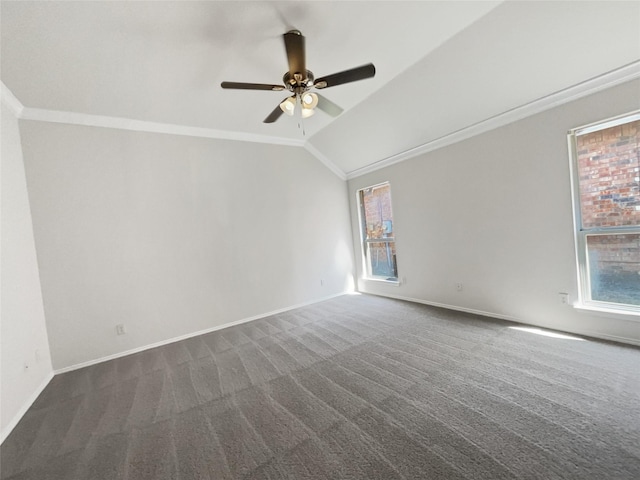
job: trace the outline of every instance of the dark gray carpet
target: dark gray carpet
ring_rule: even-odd
[[[640,479],[640,349],[602,342],[549,338],[507,328],[513,324],[410,303],[364,295],[347,296],[56,376],[1,447],[2,479],[133,479],[454,479]]]

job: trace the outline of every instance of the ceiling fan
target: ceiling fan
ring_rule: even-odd
[[[371,63],[316,79],[311,71],[306,69],[305,52],[305,37],[297,30],[291,30],[283,35],[290,70],[283,75],[283,85],[235,82],[222,82],[221,87],[227,89],[262,90],[280,91],[288,90],[294,94],[286,98],[264,119],[264,123],[273,123],[284,113],[293,117],[297,104],[301,104],[301,118],[306,118],[314,114],[314,108],[317,107],[334,117],[342,113],[343,109],[323,96],[316,93],[310,92],[311,88],[322,89],[374,77],[375,73],[375,66]]]

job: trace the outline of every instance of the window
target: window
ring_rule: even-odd
[[[358,191],[358,198],[360,209],[361,236],[365,269],[367,278],[394,282],[398,281],[394,232],[393,221],[390,184],[388,182],[366,188]]]
[[[640,111],[635,113],[574,130],[569,133],[569,141],[572,158],[574,217],[581,305],[640,314]]]

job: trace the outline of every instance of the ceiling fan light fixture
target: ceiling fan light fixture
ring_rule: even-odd
[[[280,102],[280,107],[284,113],[290,116],[293,116],[294,114],[295,109],[296,101],[295,97],[290,97],[286,99],[281,103]]]
[[[318,98],[317,94],[308,92],[306,92],[302,94],[301,98],[301,102],[303,109],[307,109],[311,110],[317,106],[318,102]]]
[[[280,103],[274,109],[262,122],[267,123],[273,123],[284,113],[290,116],[295,116],[298,102],[301,118],[308,118],[314,114],[316,106],[334,118],[344,110],[322,96],[309,92],[311,88],[321,89],[358,81],[374,77],[376,72],[375,66],[371,63],[332,74],[321,78],[316,81],[314,74],[306,68],[305,38],[299,30],[291,30],[283,35],[285,49],[289,68],[282,77],[283,85],[241,82],[222,82],[221,87],[227,89],[256,90],[289,91],[291,96]]]

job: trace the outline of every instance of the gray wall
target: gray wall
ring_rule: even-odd
[[[61,369],[257,315],[338,294],[353,288],[353,260],[345,183],[301,148],[26,121],[20,122],[45,307],[54,368]],[[115,325],[124,323],[128,333],[117,337]]]
[[[1,116],[2,137],[1,160],[1,228],[2,232],[0,249],[2,254],[1,265],[0,365],[1,441],[5,438],[52,376],[52,367],[48,343],[32,225],[20,140],[18,121],[3,101]]]
[[[348,182],[359,291],[406,298],[486,313],[545,327],[632,342],[640,343],[640,322],[637,317],[610,316],[583,311],[561,304],[558,292],[568,292],[572,301],[577,300],[577,278],[573,234],[567,135],[569,129],[632,111],[640,107],[640,82],[633,81],[553,109],[461,142],[351,180]],[[362,262],[359,238],[356,193],[357,189],[389,180],[391,184],[399,277],[407,280],[398,287],[362,279]],[[463,291],[457,292],[455,286],[459,282],[463,284]]]

